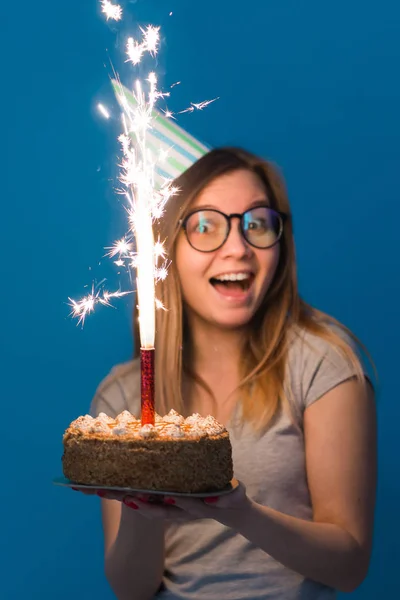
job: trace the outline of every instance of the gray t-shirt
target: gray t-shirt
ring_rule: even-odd
[[[295,419],[282,412],[268,431],[261,437],[255,434],[249,424],[239,428],[232,423],[228,425],[233,451],[234,476],[245,484],[249,496],[257,502],[298,518],[312,520],[312,510],[306,474],[304,440],[302,424],[304,410],[331,389],[354,375],[353,370],[339,352],[323,340],[304,331],[295,336],[289,352],[286,383],[291,389]],[[210,519],[203,519],[184,523],[169,524],[166,531],[166,557],[163,589],[155,596],[160,600],[331,600],[336,597],[333,589],[307,579],[285,567],[233,530]],[[140,413],[140,368],[137,360],[115,367],[99,387],[91,405],[91,414],[95,416],[101,412],[114,416],[126,408],[138,418]]]

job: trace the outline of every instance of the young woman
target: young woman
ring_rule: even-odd
[[[171,264],[167,279],[159,285],[158,295],[168,310],[158,311],[156,380],[158,413],[164,414],[172,408],[185,415],[193,413],[212,414],[228,428],[231,437],[235,476],[241,483],[235,493],[216,499],[166,498],[162,506],[146,502],[147,498],[107,494],[102,499],[106,576],[119,600],[179,599],[322,600],[333,599],[336,590],[351,591],[365,579],[371,554],[376,474],[376,434],[374,394],[359,361],[353,336],[339,323],[301,300],[297,287],[292,221],[284,184],[272,165],[241,149],[214,149],[191,167],[175,182],[180,192],[168,202],[159,237],[165,239]],[[115,368],[98,389],[90,410],[93,417],[103,411],[113,416],[126,409],[140,416],[140,378],[138,360]]]

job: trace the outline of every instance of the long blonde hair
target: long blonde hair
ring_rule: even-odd
[[[290,334],[296,327],[307,331],[333,344],[354,368],[360,380],[364,381],[363,371],[357,354],[332,325],[340,328],[357,343],[356,339],[350,331],[336,320],[304,302],[299,296],[296,269],[295,251],[290,206],[284,182],[277,168],[270,163],[242,149],[234,148],[221,148],[212,150],[195,163],[173,182],[180,191],[168,201],[165,214],[155,235],[164,241],[166,250],[171,261],[167,278],[158,283],[156,293],[167,310],[157,310],[156,347],[156,408],[162,415],[171,408],[185,414],[185,402],[182,396],[182,381],[184,372],[190,375],[212,393],[202,381],[200,374],[193,373],[189,362],[190,350],[187,346],[189,339],[179,279],[175,263],[175,246],[180,229],[180,221],[188,211],[194,199],[215,178],[232,171],[246,169],[256,174],[264,184],[271,206],[287,215],[280,244],[280,259],[274,279],[253,319],[249,324],[244,347],[240,387],[241,391],[242,419],[253,423],[257,429],[265,429],[282,406],[288,402],[284,385]],[[135,317],[135,355],[138,356],[140,344]]]

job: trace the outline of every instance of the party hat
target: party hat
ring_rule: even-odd
[[[210,150],[208,146],[198,140],[157,109],[152,110],[152,127],[146,132],[146,149],[152,155],[152,159],[155,165],[155,187],[159,188],[168,180],[176,178],[195,162]],[[138,103],[134,95],[118,81],[113,80],[112,85],[118,101],[122,108],[131,106],[133,110],[137,107]]]

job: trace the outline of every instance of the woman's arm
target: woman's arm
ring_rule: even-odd
[[[134,510],[115,500],[102,499],[102,515],[105,543],[105,571],[107,579],[118,600],[150,600],[156,593],[162,581],[164,566],[164,523],[162,519],[148,519]]]
[[[376,418],[373,392],[369,385],[364,387],[358,381],[352,380],[339,385],[305,410],[304,424],[307,474],[313,509],[313,521],[308,521],[290,516],[253,502],[241,491],[220,498],[210,506],[187,500],[176,499],[176,505],[200,516],[213,518],[235,529],[255,545],[292,570],[306,577],[342,591],[353,591],[366,576],[371,552],[376,478]]]

